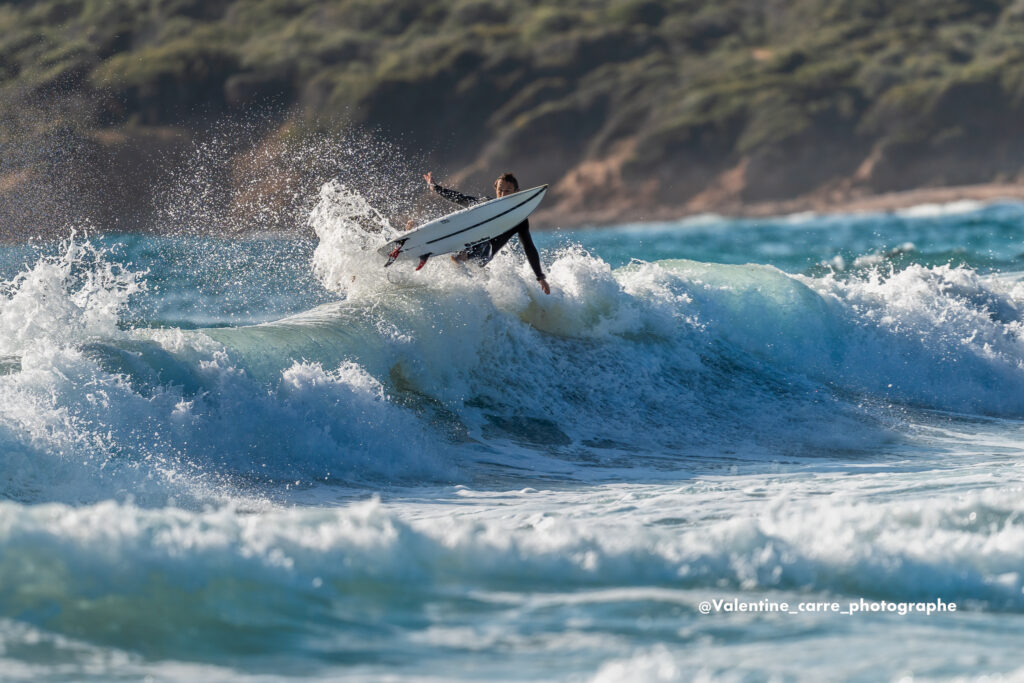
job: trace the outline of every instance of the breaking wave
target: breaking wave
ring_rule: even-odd
[[[770,266],[677,261],[635,262],[617,269],[577,246],[560,250],[550,263],[551,297],[541,295],[523,262],[505,251],[485,270],[438,260],[419,273],[386,271],[367,252],[387,238],[387,222],[356,196],[335,186],[326,188],[311,221],[322,237],[312,265],[340,300],[268,324],[191,330],[127,326],[119,321],[130,298],[144,295],[147,275],[119,265],[85,241],[70,241],[59,255],[43,258],[3,286],[0,326],[5,373],[0,379],[0,435],[5,481],[2,496],[17,500],[78,502],[130,496],[139,502],[203,500],[225,487],[296,486],[467,481],[526,468],[542,476],[596,476],[625,468],[642,477],[739,452],[745,458],[809,457],[869,448],[893,438],[892,424],[907,407],[1009,417],[1024,417],[1024,343],[1021,338],[1024,285],[955,266],[911,266],[897,272],[870,271],[846,278],[790,275]]]

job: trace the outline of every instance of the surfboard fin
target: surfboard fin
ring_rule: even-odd
[[[415,271],[418,271],[424,267],[428,259],[432,255],[429,253],[422,257],[419,263],[415,269]]]
[[[397,242],[397,246],[388,255],[388,259],[384,266],[385,268],[393,264],[401,252],[403,245],[404,247],[405,240],[400,240],[402,241]]]

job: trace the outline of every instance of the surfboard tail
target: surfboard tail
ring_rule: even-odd
[[[402,239],[403,240],[397,240],[386,245],[382,251],[387,254],[388,259],[384,266],[386,268],[393,264],[401,252],[406,240]],[[391,251],[387,251],[390,247]]]

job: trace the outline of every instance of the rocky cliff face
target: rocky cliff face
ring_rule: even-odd
[[[525,183],[551,183],[551,207],[561,221],[637,218],[695,211],[737,211],[766,202],[834,202],[913,188],[1019,181],[1024,171],[1024,32],[1024,4],[1018,1],[797,0],[793,2],[581,0],[542,6],[519,2],[377,0],[311,1],[41,0],[0,8],[0,139],[6,153],[0,168],[3,231],[10,237],[41,229],[46,205],[60,197],[62,215],[86,213],[108,225],[151,226],[154,192],[214,138],[225,157],[209,181],[238,196],[222,199],[242,211],[260,186],[272,197],[293,194],[318,175],[349,172],[375,175],[390,183],[415,183],[417,165],[473,190],[485,190],[498,172],[513,169]],[[302,159],[294,151],[324,149],[309,141],[355,128],[368,132],[392,147],[402,170],[341,168],[365,159]],[[246,225],[268,228],[266,206]],[[234,136],[232,122],[244,122],[245,135]],[[245,169],[265,177],[261,185],[246,177]]]

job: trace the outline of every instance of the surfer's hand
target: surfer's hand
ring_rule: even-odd
[[[423,176],[425,180],[429,187],[433,188],[434,184],[435,184],[433,180],[432,179],[432,172],[428,172]]]
[[[540,279],[538,281],[542,290],[546,295],[550,295],[550,288],[548,284],[545,279]]]

